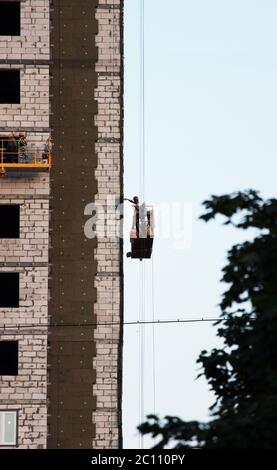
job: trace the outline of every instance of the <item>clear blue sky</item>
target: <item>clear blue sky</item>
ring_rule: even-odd
[[[174,248],[173,240],[160,240],[155,242],[154,269],[155,308],[156,318],[188,318],[218,315],[218,305],[224,286],[219,283],[228,247],[247,236],[222,226],[220,221],[206,225],[197,219],[201,212],[201,202],[212,194],[221,194],[248,188],[260,189],[263,196],[276,196],[277,154],[276,130],[277,126],[277,4],[274,0],[145,0],[146,78],[146,198],[152,203],[173,202],[191,203],[193,207],[193,239],[191,248],[181,251]],[[197,371],[196,360],[201,350],[210,349],[218,344],[215,328],[207,324],[156,326],[156,412],[161,415],[174,414],[186,419],[208,419],[208,408],[213,400],[204,379],[196,381]],[[132,196],[139,193],[139,0],[125,0],[125,195]],[[138,377],[138,328],[126,326],[125,331],[124,370],[124,448],[136,448],[139,442],[136,427],[139,421]],[[125,261],[125,320],[136,320],[139,315],[139,262],[129,260]],[[151,326],[146,331],[145,392],[145,414],[153,412]],[[151,289],[152,263],[146,262],[147,293],[146,298],[146,317],[151,318]],[[152,445],[147,439],[144,447]],[[125,252],[129,248],[126,239]]]

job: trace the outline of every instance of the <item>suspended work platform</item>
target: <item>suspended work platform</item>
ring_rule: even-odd
[[[130,236],[131,247],[131,251],[127,253],[127,257],[134,259],[140,259],[141,261],[144,259],[150,259],[152,255],[153,244],[154,240],[154,212],[153,207],[147,206],[144,204],[140,205],[134,205],[134,211],[133,222],[131,231]]]
[[[10,138],[0,136],[0,176],[4,176],[8,173],[15,172],[21,173],[22,172],[49,172],[52,166],[52,149],[51,138],[47,139],[45,144],[35,141],[26,140],[26,137],[16,137],[14,136]]]

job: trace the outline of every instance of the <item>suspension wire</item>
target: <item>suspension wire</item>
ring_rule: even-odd
[[[155,272],[154,257],[152,253],[152,368],[153,376],[152,374],[153,380],[153,410],[154,416],[156,413],[156,355],[155,334],[155,289],[154,276]],[[156,439],[154,437],[154,444],[156,443]]]
[[[141,365],[142,359],[142,355],[141,351],[142,347],[142,341],[141,328],[139,328],[138,331],[138,356],[139,354],[138,363],[138,402],[139,400],[138,409],[138,418],[139,422],[143,422],[141,420],[142,409],[141,388],[141,379],[142,363]],[[139,282],[139,321],[143,320],[142,319],[142,298],[143,300],[142,293],[142,276],[140,271]],[[140,432],[139,435],[139,441],[138,448],[141,449],[141,440],[142,438]]]
[[[140,313],[139,320],[141,327],[139,330],[139,337],[140,341],[139,350],[140,358],[139,363],[140,367],[139,374],[139,403],[140,401],[139,409],[140,417],[140,422],[144,422],[144,378],[145,374],[144,370],[145,342],[145,268],[142,262],[140,267],[141,271],[140,275],[141,279],[141,291],[140,289],[141,299],[140,304],[141,308]],[[144,440],[143,435],[140,434],[139,438],[140,442],[140,449],[144,449]]]
[[[145,7],[144,0],[140,0],[140,196],[143,203],[145,199],[145,34],[144,27]],[[140,422],[144,422],[144,363],[145,341],[144,320],[145,322],[145,268],[144,263],[141,263],[140,270],[140,307],[139,318],[143,326],[139,330],[139,418]],[[139,448],[144,449],[144,436],[139,433]]]
[[[140,0],[140,186],[142,202],[144,202],[145,198],[145,27],[144,23],[145,17],[145,5],[144,0]]]
[[[140,186],[142,202],[145,203],[146,197],[146,167],[145,163],[146,149],[145,101],[145,0],[140,0]],[[145,418],[144,401],[145,403],[145,392],[144,388],[145,378],[145,334],[146,288],[146,271],[144,263],[141,264],[141,288],[140,292],[141,298],[141,306],[140,315],[141,327],[139,331],[140,337],[140,342],[139,353],[140,355],[139,366],[140,364],[139,373],[140,386],[139,395],[140,422],[143,422]],[[153,380],[152,387],[154,411],[156,407],[156,390],[155,361],[155,331],[154,284],[154,270],[153,257],[152,260],[152,282],[151,284],[152,292],[152,375]],[[139,448],[144,449],[144,438],[143,434],[140,434],[139,439]]]

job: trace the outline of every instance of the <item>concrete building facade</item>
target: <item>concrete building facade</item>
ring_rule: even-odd
[[[123,0],[22,0],[0,2],[0,13],[13,15],[13,29],[20,13],[20,34],[8,34],[8,25],[0,34],[0,86],[7,91],[8,100],[0,94],[0,282],[0,447],[15,448],[120,448],[122,444],[121,409],[123,285],[122,240],[117,234],[121,216],[109,217],[114,209],[113,202],[123,200]],[[92,202],[102,206],[104,215],[100,221],[101,234],[95,238],[87,237],[84,231]],[[22,132],[26,137],[26,147],[19,142]],[[11,150],[11,143],[17,146],[17,151]]]

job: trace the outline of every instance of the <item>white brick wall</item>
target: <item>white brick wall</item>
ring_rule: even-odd
[[[0,409],[19,409],[19,437],[18,444],[20,448],[45,448],[47,444],[47,420],[46,397],[47,375],[47,342],[48,236],[49,174],[41,174],[33,178],[0,178],[0,203],[21,203],[21,217],[22,223],[19,240],[0,240],[0,271],[15,271],[21,273],[20,306],[18,310],[0,309],[0,339],[19,339],[19,375],[15,377],[0,377]],[[97,12],[99,31],[97,42],[99,49],[99,58],[96,69],[99,74],[95,98],[98,102],[98,113],[96,120],[99,141],[96,146],[98,165],[96,172],[98,180],[98,194],[95,200],[105,204],[107,195],[113,195],[119,200],[121,172],[120,147],[118,139],[122,138],[120,124],[120,97],[122,92],[120,78],[120,11],[117,7],[123,4],[122,0],[99,0],[100,7]],[[120,328],[119,324],[112,326],[100,326],[95,330],[96,348],[97,352],[92,365],[97,371],[96,384],[93,388],[97,402],[97,411],[92,415],[96,428],[96,437],[93,448],[117,448],[119,444],[119,421],[118,396]],[[46,142],[49,123],[49,65],[18,64],[9,66],[2,63],[1,68],[19,68],[21,75],[21,104],[0,105],[0,129],[5,130],[33,129],[28,138]],[[0,59],[25,60],[49,59],[49,0],[27,0],[22,3],[22,34],[20,38],[0,36]],[[112,238],[99,239],[95,255],[98,261],[98,275],[95,280],[97,299],[95,310],[98,322],[120,322],[120,294],[121,284],[120,261],[120,240]],[[3,327],[7,325],[20,327],[3,333]],[[24,263],[28,266],[8,266],[4,263]],[[46,263],[42,267],[33,263]],[[45,129],[45,133],[38,132],[41,128]],[[29,325],[29,330],[21,329]],[[109,139],[118,140],[109,143]]]
[[[47,325],[48,274],[48,267],[28,267],[8,266],[6,267],[0,266],[0,273],[7,272],[15,272],[20,273],[20,290],[19,307],[18,309],[12,308],[0,308],[0,328],[2,329],[11,326],[23,327],[37,325],[35,326]]]
[[[0,36],[0,60],[6,59],[21,60],[34,60],[49,59],[49,10],[49,0],[26,0],[21,2],[21,36]]]
[[[8,409],[9,410],[18,410],[18,427],[20,431],[18,435],[18,440],[17,444],[19,449],[44,449],[47,435],[47,429],[46,425],[47,419],[47,408],[45,404],[26,404],[19,406],[15,404],[2,404],[3,399],[0,403],[0,407],[1,411]],[[3,400],[8,401],[8,397]]]
[[[17,199],[13,198],[6,199],[2,199],[0,203],[11,204],[20,204],[20,239],[1,239],[0,250],[0,262],[3,263],[18,262],[19,258],[23,262],[31,264],[34,262],[48,262],[49,216],[49,204],[48,200],[42,199],[23,199],[22,197]]]
[[[119,448],[119,418],[118,401],[119,373],[120,315],[120,292],[122,280],[120,270],[120,238],[109,237],[111,238],[99,238],[95,256],[98,262],[98,276],[96,276],[95,285],[97,289],[97,301],[95,308],[98,323],[117,323],[117,325],[98,326],[95,331],[96,349],[97,353],[93,364],[97,372],[94,390],[97,401],[96,405],[97,409],[93,416],[93,420],[96,426],[96,438],[93,444],[93,448]],[[97,15],[99,32],[96,40],[98,47],[98,60],[96,71],[99,72],[97,89],[95,93],[95,97],[98,103],[98,114],[95,121],[98,128],[98,137],[99,141],[96,145],[98,164],[96,171],[96,175],[98,183],[98,192],[96,200],[109,210],[107,206],[107,196],[112,195],[119,201],[121,191],[120,180],[122,170],[121,165],[120,144],[114,139],[124,138],[121,134],[121,104],[120,99],[122,90],[120,76],[120,11],[118,7],[124,3],[119,0],[101,0]],[[106,8],[107,4],[116,8]],[[103,144],[101,139],[105,139]]]
[[[14,174],[0,178],[0,204],[20,204],[20,239],[0,239],[0,272],[20,272],[20,300],[18,309],[0,308],[0,340],[17,340],[19,344],[19,376],[0,376],[0,409],[18,409],[18,448],[46,448],[47,442],[47,381],[48,287],[49,203],[49,173],[37,173],[31,176]],[[49,64],[45,63],[38,65],[35,61],[49,60],[49,22],[50,0],[26,0],[21,2],[21,37],[0,36],[0,69],[20,69],[20,79],[21,97],[20,104],[0,104],[0,136],[7,135],[10,130],[28,130],[27,139],[33,141],[41,148],[49,136]],[[22,63],[24,60],[34,62]]]
[[[26,65],[9,65],[1,64],[0,69],[20,69],[20,83],[21,95],[19,104],[0,104],[0,128],[13,128],[18,129],[31,128],[35,130],[37,128],[49,128],[49,66],[41,66],[37,67]]]
[[[0,308],[0,340],[19,340],[19,375],[14,377],[4,376],[0,377],[0,409],[17,409],[19,414],[18,431],[18,448],[45,448],[47,436],[47,420],[46,397],[47,375],[48,287],[48,257],[49,229],[48,225],[49,211],[49,174],[39,174],[32,178],[14,178],[4,177],[0,179],[0,204],[21,204],[20,210],[21,222],[19,239],[0,239],[0,272],[20,272],[20,290],[19,309]]]
[[[29,401],[31,405],[33,400],[40,405],[42,403],[46,404],[46,388],[45,373],[46,365],[47,343],[47,339],[46,335],[38,334],[23,334],[13,334],[5,333],[5,335],[0,335],[0,340],[13,340],[18,341],[19,356],[18,369],[18,376],[7,376],[1,377],[1,403],[10,402],[15,403],[15,401],[24,402]]]

